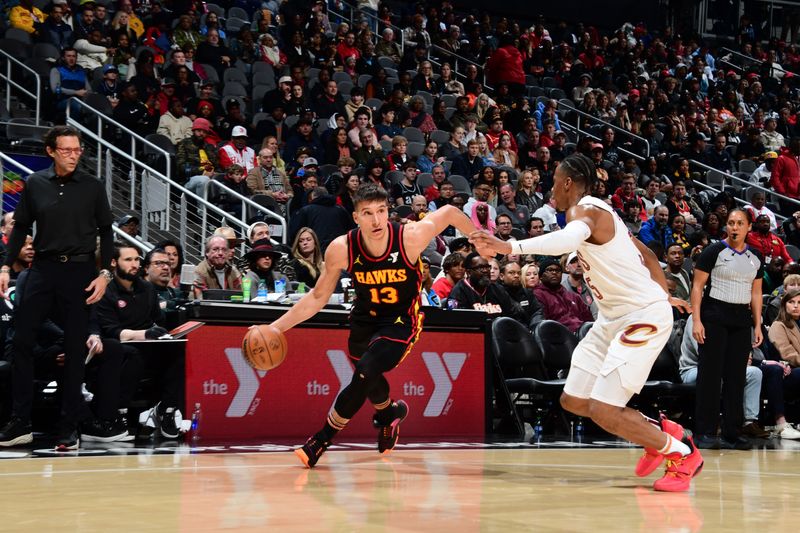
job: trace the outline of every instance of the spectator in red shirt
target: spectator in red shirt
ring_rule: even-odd
[[[640,207],[640,212],[639,217],[644,223],[648,218],[645,207],[641,198],[635,194],[635,183],[636,179],[634,175],[630,174],[625,174],[623,178],[620,186],[611,197],[612,205],[615,209],[622,210],[626,202],[631,201],[638,203]]]
[[[523,61],[521,53],[514,45],[514,37],[510,34],[506,33],[501,36],[498,48],[492,54],[487,61],[486,70],[489,84],[495,86],[501,83],[508,83],[511,94],[521,94],[524,89],[526,80],[523,68]]]
[[[796,199],[800,198],[800,164],[797,159],[800,155],[800,138],[794,138],[790,140],[789,148],[783,148],[778,158],[773,167],[771,178],[771,184],[776,192]]]
[[[766,215],[759,215],[756,219],[752,230],[747,234],[746,242],[750,247],[761,253],[764,258],[765,264],[771,263],[775,258],[780,257],[788,264],[794,262],[789,254],[784,243],[781,238],[774,234],[770,233],[770,218]]]
[[[464,260],[464,255],[455,251],[445,257],[442,264],[444,275],[434,281],[432,288],[443,302],[449,295],[456,283],[462,279],[465,275]]]
[[[567,290],[561,283],[563,270],[558,258],[552,257],[546,257],[540,263],[540,277],[541,283],[533,288],[534,296],[542,304],[545,319],[557,321],[574,333],[578,330],[583,323],[593,321],[592,313],[578,294]]]

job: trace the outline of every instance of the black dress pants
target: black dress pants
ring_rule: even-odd
[[[65,357],[60,432],[71,431],[78,423],[83,402],[81,387],[84,377],[84,363],[87,352],[86,344],[89,333],[89,316],[90,310],[85,301],[89,294],[85,290],[97,274],[94,261],[63,263],[45,260],[35,260],[30,270],[24,293],[20,301],[15,302],[16,307],[14,319],[15,329],[13,344],[12,378],[13,382],[13,414],[25,420],[30,420],[34,391],[34,347],[36,343],[36,330],[43,321],[56,311],[63,324]]]

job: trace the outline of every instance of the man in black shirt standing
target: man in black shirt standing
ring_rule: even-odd
[[[33,395],[35,329],[57,308],[64,319],[64,342],[65,360],[61,417],[56,451],[75,450],[79,444],[77,429],[79,411],[83,401],[81,390],[87,346],[95,341],[89,338],[89,306],[101,300],[111,276],[109,269],[113,245],[112,216],[104,187],[96,178],[77,169],[82,150],[79,131],[69,126],[56,126],[45,135],[45,150],[54,163],[50,168],[32,174],[28,179],[15,213],[15,231],[11,234],[5,263],[0,269],[0,293],[8,288],[11,267],[34,223],[38,226],[34,240],[35,256],[28,278],[26,291],[15,317],[12,418],[0,432],[0,446],[10,446],[32,442],[30,419]],[[95,265],[95,251],[98,234],[100,238],[101,271],[98,275]]]

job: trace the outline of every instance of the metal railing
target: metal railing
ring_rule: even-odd
[[[576,134],[576,141],[578,136],[585,136],[602,142],[602,139],[586,129],[581,129],[581,117],[585,117],[588,119],[596,122],[595,126],[611,127],[614,131],[619,132],[639,142],[644,146],[646,151],[644,156],[626,149],[620,146],[615,147],[618,151],[633,157],[639,161],[645,161],[650,155],[650,146],[648,141],[644,138],[620,127],[584,112],[574,107],[559,101],[558,106],[572,112],[574,112],[579,116],[575,124],[571,124],[564,118],[559,119],[562,128],[572,132]]]
[[[765,62],[732,49],[725,47],[720,48],[720,53],[724,53],[726,55],[719,57],[716,61],[724,63],[743,72],[747,67],[731,62],[728,58],[735,56],[759,66],[763,65]],[[770,70],[781,72],[785,74],[791,74],[798,77],[798,73],[787,70],[780,66],[776,67],[770,64]]]
[[[187,262],[199,262],[203,257],[200,251],[205,238],[214,229],[204,226],[210,212],[244,235],[249,224],[235,217],[169,178],[170,154],[122,125],[81,102],[84,113],[81,122],[68,114],[67,123],[78,129],[83,135],[85,144],[90,140],[92,150],[85,155],[90,159],[94,154],[97,176],[104,178],[109,200],[113,209],[138,212],[142,239],[146,241],[166,238],[177,239],[183,248]],[[152,154],[164,157],[167,162],[167,171],[163,172],[151,165],[147,158],[143,158],[137,149],[147,147]],[[113,132],[117,129],[130,138],[130,146],[118,146],[115,138],[109,138],[108,132]],[[285,227],[285,221],[282,217],[253,202],[251,207],[269,217],[279,219]],[[96,125],[86,120],[86,116],[95,116]]]
[[[453,72],[457,78],[460,77],[466,80],[467,76],[458,69],[458,63],[475,65],[482,77],[481,82],[483,87],[489,90],[494,90],[494,88],[486,84],[486,74],[484,66],[448,50],[436,44],[432,44],[431,47],[427,52],[427,59],[441,68],[442,63],[446,60],[448,56],[455,58],[456,60],[452,66]],[[435,59],[431,58],[430,53],[433,49],[438,50],[443,55]]]
[[[205,185],[203,189],[203,196],[204,204],[211,204],[207,197],[212,186],[222,190],[222,191],[241,202],[242,218],[250,218],[243,215],[247,212],[247,208],[250,207],[262,212],[270,218],[278,220],[281,227],[281,244],[286,244],[288,237],[288,227],[285,219],[279,214],[274,212],[233,190],[228,187],[223,183],[214,179],[210,179]],[[204,207],[202,214],[203,227],[208,224],[208,211]],[[201,244],[201,251],[204,255],[205,249],[205,240]],[[271,231],[270,240],[274,243],[279,243],[271,237],[275,233]],[[229,214],[229,217],[234,218],[233,215]]]
[[[723,177],[722,188],[724,189],[726,184],[724,180],[730,180],[731,185],[734,182],[742,184],[742,189],[746,188],[750,188],[762,191],[769,198],[778,200],[796,205],[800,209],[800,200],[794,199],[776,192],[775,191],[731,173],[718,170],[708,165],[693,159],[689,159],[690,166],[698,167],[708,172],[713,172],[717,173]],[[782,220],[786,218],[776,213],[776,217]],[[737,197],[737,201],[741,200],[741,203],[750,203]],[[716,188],[714,188],[715,191],[720,192]]]
[[[11,88],[12,86],[26,96],[34,100],[35,104],[35,123],[37,126],[41,124],[41,112],[42,82],[40,77],[37,72],[16,58],[10,55],[4,50],[0,51],[6,62],[6,68],[4,73],[0,71],[0,79],[4,80],[6,85],[5,91],[6,93],[6,107],[10,112],[11,100]],[[32,92],[26,87],[16,82],[11,76],[12,63],[32,74],[35,81],[36,93]]]
[[[380,23],[392,29],[399,44],[401,49],[401,53],[405,53],[405,45],[403,29],[393,24],[388,24],[384,21],[380,19],[375,15],[361,9],[357,6],[345,1],[341,1],[341,5],[349,10],[349,14],[340,13],[329,7],[328,11],[339,17],[341,19],[349,20],[350,27],[352,28],[355,20],[356,20],[355,13],[373,20],[375,23],[375,28],[379,28]]]

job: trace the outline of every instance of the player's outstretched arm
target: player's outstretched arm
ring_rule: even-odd
[[[434,238],[451,225],[457,229],[466,236],[475,231],[475,227],[464,213],[456,207],[446,205],[429,214],[419,222],[410,223],[404,226],[403,235],[407,256],[413,261]]]
[[[643,259],[645,266],[650,273],[652,279],[669,295],[669,291],[667,285],[665,275],[655,254],[637,238],[630,236],[641,255]],[[691,305],[684,300],[670,296],[668,299],[671,305],[683,312],[691,313]]]
[[[341,271],[347,268],[347,250],[346,235],[336,238],[328,247],[325,254],[325,266],[313,289],[272,324],[283,333],[300,323],[312,317],[325,306],[336,287],[339,280]]]

